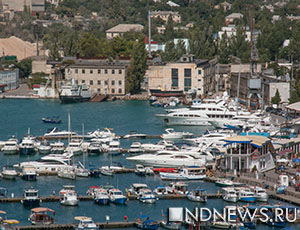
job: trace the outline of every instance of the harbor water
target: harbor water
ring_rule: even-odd
[[[159,135],[163,133],[165,128],[163,121],[156,117],[156,113],[164,112],[162,108],[150,107],[148,101],[120,101],[96,103],[62,104],[57,100],[12,100],[0,100],[0,140],[4,141],[14,134],[19,140],[27,133],[29,128],[32,135],[41,136],[49,129],[56,127],[61,130],[68,130],[68,112],[71,116],[71,130],[81,134],[83,125],[86,132],[107,127],[112,129],[118,135],[124,135],[132,131],[152,135]],[[41,206],[50,208],[55,210],[56,223],[72,223],[74,216],[80,216],[84,215],[92,217],[95,222],[104,222],[108,215],[111,221],[122,221],[125,215],[130,220],[136,220],[140,214],[148,215],[153,219],[159,220],[163,219],[161,212],[170,207],[185,207],[191,210],[196,207],[204,207],[221,209],[226,205],[232,205],[220,199],[209,199],[206,204],[192,202],[185,199],[176,199],[174,200],[159,200],[154,204],[145,204],[135,200],[131,200],[125,205],[116,205],[112,204],[105,206],[96,205],[93,201],[80,201],[78,206],[72,207],[63,206],[58,202],[41,203]],[[39,176],[36,181],[25,181],[20,178],[9,180],[1,179],[0,186],[8,189],[8,196],[22,197],[23,190],[32,186],[40,191],[40,196],[48,196],[59,191],[64,185],[71,184],[75,185],[75,189],[79,195],[85,195],[89,186],[110,184],[124,191],[133,183],[145,183],[152,189],[159,185],[170,183],[160,179],[157,175],[153,176],[141,177],[133,173],[127,174],[117,174],[112,177],[101,176],[100,178],[79,178],[74,181],[59,178],[55,176]],[[20,220],[20,225],[29,225],[28,217],[31,211],[20,203],[0,203],[0,210],[7,211],[7,218]],[[93,165],[98,166],[109,165],[111,161],[120,163],[129,168],[136,168],[132,163],[126,161],[126,154],[110,157],[105,153],[98,156],[88,156],[85,160],[86,166]],[[6,155],[0,154],[0,167],[10,164],[37,159],[41,156],[37,154],[33,156]],[[198,188],[204,188],[209,193],[216,193],[221,190],[212,183],[200,181],[195,182],[188,182],[189,189]],[[176,131],[188,131],[198,135],[203,134],[208,127],[174,127]],[[50,116],[60,116],[63,122],[55,125],[42,123],[41,118]],[[121,148],[128,148],[134,140],[121,140]],[[83,162],[83,156],[78,156],[73,160]],[[147,139],[140,142],[158,142],[154,139]],[[260,225],[256,229],[269,229],[264,225]],[[271,203],[279,203],[275,200],[270,200]]]

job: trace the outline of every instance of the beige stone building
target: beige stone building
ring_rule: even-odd
[[[170,17],[173,21],[173,22],[177,23],[181,23],[181,16],[178,12],[168,11],[152,11],[151,14],[151,18],[159,18],[166,22],[168,22],[168,21]]]
[[[144,28],[145,27],[139,24],[120,24],[106,31],[106,38],[109,39],[113,39],[111,38],[122,36],[124,33],[133,31],[136,32],[141,32]]]
[[[43,13],[45,10],[45,0],[2,0],[0,1],[1,7],[2,9],[8,11],[20,12],[24,11],[25,6],[26,7],[35,15],[39,13]]]
[[[164,65],[159,65],[149,66],[149,67],[145,75],[146,80],[148,83],[148,89],[173,90],[181,90],[185,92],[190,91],[190,90],[194,91],[199,95],[205,95],[204,85],[204,81],[211,71],[210,70],[209,60],[202,60],[194,59],[194,55],[185,55],[177,62],[171,62]]]
[[[110,61],[106,59],[76,59],[74,64],[67,66],[65,70],[65,77],[67,80],[74,79],[78,85],[85,83],[95,93],[101,94],[116,95],[124,95],[126,91],[125,84],[127,72],[127,68],[129,64],[129,60],[120,60]]]

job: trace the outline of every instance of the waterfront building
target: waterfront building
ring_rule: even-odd
[[[56,93],[54,88],[48,87],[44,85],[33,85],[33,95],[39,98],[56,98]]]
[[[126,81],[127,69],[131,59],[122,58],[124,59],[109,60],[109,59],[100,58],[98,59],[75,59],[72,64],[68,65],[65,70],[65,76],[66,80],[74,79],[78,85],[85,84],[88,86],[93,93],[109,95],[125,95],[126,89]]]
[[[278,154],[276,155],[279,157],[283,157],[291,160],[297,157],[300,152],[300,139],[299,137],[296,137],[292,138],[283,138],[273,139],[272,141],[274,148]]]
[[[255,168],[259,172],[267,171],[275,168],[274,158],[275,154],[274,148],[269,138],[262,136],[251,135],[245,136],[239,136],[235,136],[229,137],[224,140],[226,143],[226,151],[224,155],[223,164],[223,169],[232,172],[252,172]]]
[[[169,63],[150,66],[146,72],[145,77],[148,83],[148,90],[157,89],[165,91],[170,90],[180,90],[185,92],[190,91],[194,91],[199,95],[205,94],[204,87],[205,82],[209,75],[214,73],[215,64],[215,60],[205,60],[195,59],[193,55],[185,55],[176,62],[169,62]]]
[[[134,32],[141,32],[144,28],[145,27],[139,24],[120,24],[108,30],[106,30],[106,37],[107,39],[111,39],[115,37],[119,37],[123,35],[124,33],[133,31]]]
[[[19,87],[19,69],[6,69],[8,70],[3,69],[5,70],[0,70],[0,93],[5,91],[12,90],[13,90]]]

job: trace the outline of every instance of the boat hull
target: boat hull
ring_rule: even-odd
[[[20,148],[20,155],[31,155],[35,154],[35,149],[33,148]]]
[[[63,103],[76,103],[89,101],[92,98],[90,97],[74,96],[64,96],[60,95],[59,98],[62,104]]]
[[[117,199],[113,199],[109,200],[113,203],[118,204],[125,204],[127,200],[127,198],[115,198]]]
[[[23,205],[27,207],[36,207],[40,205],[40,200],[38,199],[26,199],[22,201]]]
[[[230,202],[235,203],[239,200],[238,199],[237,197],[224,197],[223,200],[227,202]]]
[[[15,180],[17,175],[15,174],[2,174],[3,178],[9,180]]]
[[[238,199],[241,200],[239,201],[252,203],[256,202],[256,197],[242,197]]]
[[[94,200],[96,204],[104,205],[108,205],[110,202],[109,198],[98,198],[100,199],[96,199]]]
[[[77,206],[78,204],[78,200],[64,200],[60,202],[62,203],[60,204],[67,206]]]
[[[23,173],[22,178],[23,180],[30,181],[34,181],[38,178],[35,177],[37,177],[36,173],[35,175],[31,174],[33,175],[25,175],[27,174],[24,175]]]
[[[2,149],[3,154],[6,155],[11,155],[18,154],[18,149]]]

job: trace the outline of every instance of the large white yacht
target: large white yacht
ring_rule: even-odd
[[[64,170],[73,169],[72,162],[72,154],[68,153],[63,153],[65,154],[50,154],[39,159],[39,160],[27,162],[24,162],[14,165],[15,169],[16,168],[22,169],[23,167],[27,167],[31,166],[34,167],[37,173],[57,172],[61,170]]]
[[[134,161],[137,164],[141,164],[145,166],[164,167],[180,167],[197,166],[201,166],[205,165],[206,161],[206,160],[201,157],[197,157],[191,154],[185,153],[187,154],[175,154],[167,152],[159,152],[161,153],[153,154],[144,154],[137,156],[129,157],[125,158],[130,161]]]
[[[29,155],[34,154],[36,150],[35,145],[35,138],[33,136],[27,135],[29,136],[25,136],[22,140],[19,146],[19,150],[21,155]]]
[[[5,154],[17,154],[19,150],[18,141],[18,140],[14,138],[10,138],[9,140],[5,142],[3,147],[1,151]]]
[[[67,152],[70,152],[74,154],[74,156],[79,155],[81,155],[83,152],[83,150],[81,146],[82,144],[82,140],[76,139],[72,139],[69,144],[67,148],[66,149]]]

